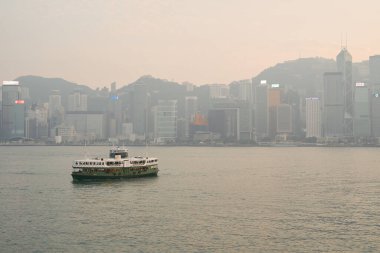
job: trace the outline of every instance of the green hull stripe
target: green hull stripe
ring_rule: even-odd
[[[114,179],[122,179],[129,178],[148,177],[157,176],[157,172],[153,172],[149,173],[143,174],[138,174],[132,175],[134,174],[122,175],[98,175],[80,174],[72,173],[72,176],[74,180],[95,180]]]

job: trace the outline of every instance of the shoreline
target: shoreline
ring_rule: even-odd
[[[380,144],[374,145],[375,144],[370,145],[370,144],[366,145],[354,144],[324,144],[296,143],[264,143],[262,144],[249,145],[245,144],[198,144],[200,145],[192,144],[149,144],[148,147],[266,147],[270,148],[271,147],[275,148],[281,147],[286,148],[303,147],[307,148],[308,147],[324,147],[324,148],[328,147],[351,148],[351,147],[358,148],[380,148]],[[14,147],[16,146],[31,147],[42,146],[65,147],[76,146],[80,147],[85,146],[103,146],[108,147],[113,145],[105,144],[85,144],[87,145],[79,144],[57,144],[35,143],[30,144],[26,143],[0,143],[0,147],[5,147],[10,146]],[[145,147],[145,145],[139,144],[129,144],[123,146],[136,147]]]

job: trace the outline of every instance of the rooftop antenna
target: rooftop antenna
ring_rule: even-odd
[[[341,49],[343,49],[343,37],[342,39],[343,36],[341,32],[341,39],[340,37],[341,43],[340,42],[341,46]]]

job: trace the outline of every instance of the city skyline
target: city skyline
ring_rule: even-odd
[[[369,55],[377,55],[380,51],[380,36],[376,31],[375,25],[380,22],[380,18],[376,13],[378,2],[370,0],[365,4],[352,1],[320,1],[313,3],[298,0],[286,1],[273,0],[263,3],[256,1],[198,1],[168,1],[164,3],[156,1],[101,1],[57,2],[35,1],[31,2],[13,1],[0,3],[0,16],[2,20],[3,40],[0,50],[3,60],[0,64],[0,75],[3,80],[11,80],[23,75],[37,75],[49,77],[59,77],[85,84],[93,88],[107,86],[114,81],[122,85],[129,84],[145,74],[180,82],[188,81],[198,85],[209,83],[228,83],[240,79],[247,79],[258,74],[264,69],[277,63],[302,57],[323,57],[333,59],[342,45],[347,45],[355,63],[367,59]]]

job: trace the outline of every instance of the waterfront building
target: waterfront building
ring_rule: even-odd
[[[289,135],[293,132],[292,117],[292,107],[288,104],[279,104],[277,107],[277,120],[276,118],[277,124],[277,134],[285,135]]]
[[[341,137],[345,136],[345,126],[344,122],[345,110],[345,104],[344,89],[344,84],[341,72],[328,72],[324,74],[323,99],[323,129],[325,137]]]
[[[54,127],[63,123],[64,117],[64,108],[61,103],[61,98],[60,91],[58,90],[53,90],[49,96],[48,107],[48,117],[49,129],[53,129]],[[54,136],[54,131],[52,131],[52,136]]]
[[[1,138],[5,140],[15,138],[21,138],[25,137],[25,101],[22,96],[21,87],[17,81],[4,81],[2,87],[2,101],[1,105],[2,109],[1,118]]]
[[[104,112],[95,112],[89,111],[85,112],[77,111],[72,112],[66,112],[65,121],[66,125],[73,126],[75,130],[76,134],[76,140],[95,140],[99,139],[101,140],[107,138],[105,129],[106,123],[106,118]]]
[[[186,96],[185,99],[185,120],[184,124],[185,132],[185,139],[189,139],[190,135],[190,126],[191,122],[193,122],[195,115],[198,111],[198,98],[195,96]]]
[[[321,103],[320,98],[316,97],[309,97],[311,98],[306,98],[305,108],[306,114],[306,137],[317,137],[317,138],[321,137]]]
[[[26,114],[25,125],[25,137],[29,139],[46,139],[49,137],[48,112],[47,104],[43,105],[38,105],[34,104],[28,110]]]
[[[370,112],[370,91],[368,86],[364,83],[356,83],[354,93],[354,137],[368,137],[371,135]]]
[[[369,58],[370,80],[370,90],[371,96],[370,94],[371,114],[371,135],[374,137],[380,137],[380,55],[375,55],[370,57]]]
[[[254,116],[255,116],[254,122],[256,138],[261,139],[267,136],[268,136],[268,87],[266,83],[267,82],[262,82],[261,84],[255,87],[255,112]]]
[[[218,134],[221,140],[232,141],[239,141],[240,139],[239,111],[239,108],[213,108],[215,109],[210,109],[208,115],[208,119],[209,131],[213,133]]]
[[[56,143],[58,144],[64,142],[64,143],[68,142],[72,142],[75,141],[76,137],[76,134],[74,126],[65,124],[64,123],[54,127],[54,131],[53,131]]]
[[[372,88],[371,97],[371,132],[373,137],[380,137],[380,86],[375,86]]]
[[[269,87],[268,92],[268,128],[267,132],[269,137],[273,138],[276,136],[277,132],[277,107],[281,104],[282,100],[283,92],[283,88],[281,88],[279,84],[273,84]]]
[[[155,112],[154,122],[155,124],[154,131],[155,143],[166,143],[175,142],[177,137],[177,100],[159,100],[157,106],[155,106]]]
[[[193,140],[196,133],[204,133],[208,132],[208,123],[204,116],[199,113],[194,114],[194,118],[190,125],[190,139]]]

